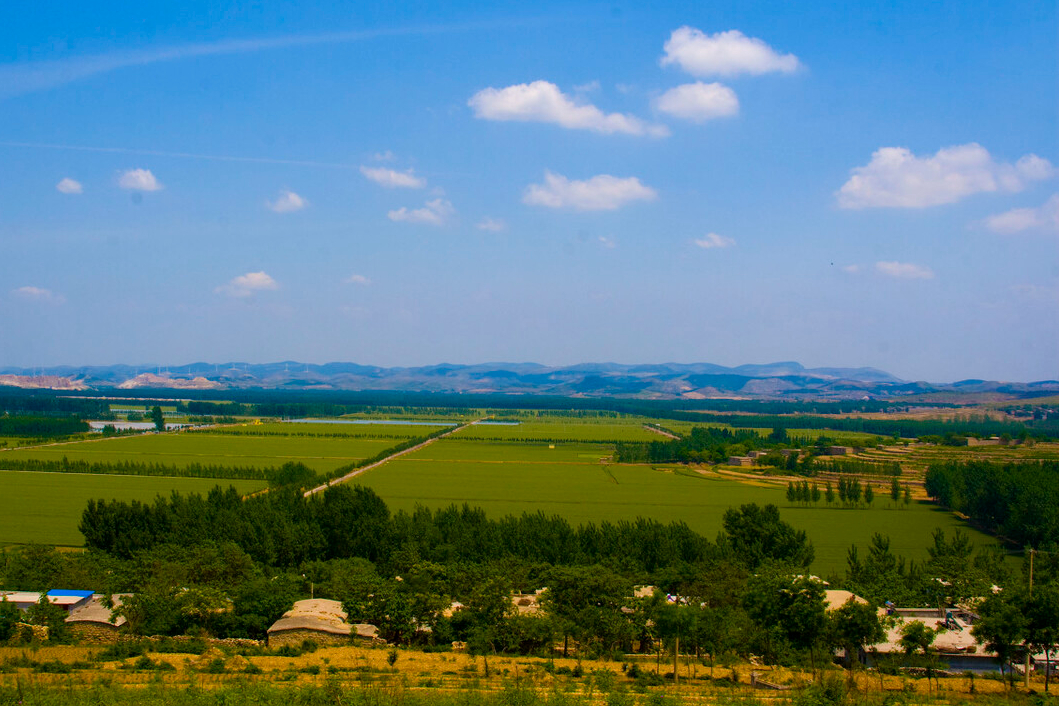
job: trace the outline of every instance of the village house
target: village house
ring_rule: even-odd
[[[753,464],[753,459],[749,456],[733,456],[729,457],[727,465],[741,467],[751,467]]]
[[[299,646],[307,640],[323,646],[336,646],[348,644],[355,638],[371,641],[380,640],[377,627],[369,624],[351,624],[346,621],[348,616],[339,601],[323,599],[300,600],[267,630],[267,644],[272,647],[288,645]]]
[[[123,615],[114,615],[113,611],[121,607],[123,599],[132,594],[115,594],[111,597],[112,607],[106,606],[106,597],[101,594],[93,594],[87,602],[73,609],[65,620],[74,635],[79,641],[91,643],[115,642],[120,637],[120,629],[128,622]]]
[[[94,595],[92,591],[68,590],[51,590],[44,593],[24,591],[0,591],[0,601],[5,600],[16,605],[21,611],[26,611],[32,606],[40,602],[42,595],[46,595],[49,603],[61,607],[69,613],[78,608],[88,603]]]
[[[880,617],[887,620],[885,640],[869,647],[862,652],[861,659],[869,668],[885,664],[888,658],[903,655],[904,650],[900,642],[905,626],[916,621],[937,632],[931,647],[932,652],[937,655],[940,668],[950,672],[990,673],[1002,670],[998,656],[977,643],[971,631],[975,616],[969,612],[959,609],[883,607],[880,611]]]

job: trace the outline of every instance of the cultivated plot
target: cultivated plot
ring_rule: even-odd
[[[394,439],[289,437],[283,436],[238,436],[202,433],[179,433],[173,434],[120,437],[13,450],[0,452],[0,470],[7,459],[41,459],[59,461],[63,459],[116,463],[124,462],[151,463],[185,467],[191,464],[266,467],[279,466],[289,461],[300,462],[323,474],[347,464],[373,456],[394,444]]]
[[[454,434],[454,438],[502,440],[539,440],[599,442],[632,441],[652,441],[664,438],[656,432],[645,429],[642,420],[594,422],[584,422],[576,419],[554,418],[546,421],[524,421],[517,424],[478,424],[472,425]]]
[[[233,486],[242,494],[262,489],[266,484],[258,481],[102,475],[44,473],[0,471],[0,543],[33,543],[81,546],[84,540],[77,527],[89,499],[106,499],[152,501],[158,494],[167,495],[172,491],[204,494],[217,485],[224,487]]]
[[[980,544],[992,544],[995,540],[969,528],[950,514],[920,503],[892,506],[881,498],[872,509],[854,509],[792,506],[786,502],[784,489],[774,486],[706,476],[682,467],[661,467],[606,464],[587,458],[579,462],[581,450],[592,447],[580,444],[567,449],[555,444],[563,460],[552,462],[530,460],[551,449],[532,446],[523,451],[504,444],[476,450],[475,443],[443,440],[414,454],[366,473],[355,481],[371,487],[395,510],[412,510],[417,504],[433,508],[465,503],[482,508],[492,517],[538,511],[564,517],[573,523],[632,520],[642,516],[664,522],[681,521],[712,539],[721,528],[724,511],[745,503],[778,504],[785,520],[808,533],[816,549],[816,572],[843,571],[848,548],[855,543],[865,548],[874,532],[890,536],[894,551],[916,560],[924,559],[933,529],[939,527],[950,531],[960,526]],[[496,458],[482,458],[494,453]]]

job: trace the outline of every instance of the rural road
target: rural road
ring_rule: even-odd
[[[481,421],[487,417],[455,427],[446,432],[407,449],[395,453],[369,465],[356,469],[338,478],[331,480],[324,484],[306,491],[303,497],[308,497],[325,490],[331,486],[345,482],[359,475],[382,465],[400,456],[422,449],[438,440]]]
[[[643,428],[647,430],[661,435],[675,440],[680,440],[681,437],[653,426],[644,423]]]

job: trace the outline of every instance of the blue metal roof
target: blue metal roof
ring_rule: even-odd
[[[47,595],[51,597],[70,597],[87,598],[93,596],[93,591],[75,590],[54,589],[47,592]]]

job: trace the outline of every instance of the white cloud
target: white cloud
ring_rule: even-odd
[[[600,90],[601,86],[600,82],[597,80],[593,80],[583,84],[572,86],[575,93],[583,93],[594,92]]]
[[[501,232],[507,229],[507,224],[501,219],[495,219],[491,217],[485,217],[476,224],[476,227],[480,230],[491,232]]]
[[[704,249],[725,248],[736,245],[734,239],[711,232],[702,238],[698,238],[693,241],[696,246]]]
[[[275,200],[270,202],[266,201],[266,207],[277,213],[286,213],[295,212],[303,209],[308,205],[308,201],[303,197],[292,191],[283,189]]]
[[[367,286],[371,284],[371,280],[365,276],[360,274],[353,274],[344,280],[344,284],[350,284],[363,286]]]
[[[854,168],[849,179],[836,194],[839,206],[845,208],[885,207],[904,208],[920,208],[956,202],[975,193],[1003,191],[1016,192],[1023,190],[1030,182],[1051,177],[1055,171],[1050,162],[1032,154],[1024,156],[1014,164],[996,162],[985,148],[975,142],[941,149],[931,157],[917,157],[909,149],[901,147],[884,147],[875,151],[868,165]]]
[[[84,191],[81,183],[71,178],[64,178],[56,184],[56,189],[63,194],[80,194]]]
[[[852,264],[841,267],[843,271],[849,274],[858,274],[861,270],[861,266],[857,264]]]
[[[422,208],[414,209],[402,208],[388,212],[388,217],[395,222],[404,222],[439,226],[444,225],[449,218],[455,214],[455,210],[450,202],[442,198],[438,198],[427,202]]]
[[[660,62],[663,67],[674,63],[685,71],[696,76],[734,76],[743,74],[758,75],[774,72],[792,73],[802,66],[794,54],[779,54],[761,39],[748,37],[738,30],[731,30],[708,35],[695,28],[684,26],[673,32],[664,45],[665,54]]]
[[[599,236],[597,240],[599,244],[603,247],[607,249],[612,249],[616,248],[616,244],[614,240],[605,236]]]
[[[657,110],[675,117],[701,123],[710,119],[737,115],[739,111],[739,103],[737,95],[731,88],[719,83],[708,83],[697,82],[678,86],[667,91],[654,102]]]
[[[65,302],[65,298],[62,295],[55,293],[48,289],[31,286],[22,286],[11,291],[12,295],[18,298],[26,300],[50,304],[61,304]]]
[[[1021,208],[1013,209],[1006,212],[990,216],[985,220],[986,227],[995,232],[1005,234],[1011,234],[1028,230],[1039,230],[1055,232],[1059,232],[1059,194],[1055,194],[1039,207]]]
[[[124,189],[140,191],[157,191],[163,188],[162,184],[158,181],[151,171],[146,169],[131,169],[122,173],[118,181],[118,185]]]
[[[393,152],[389,150],[386,150],[381,152],[377,152],[372,155],[372,159],[376,161],[387,162],[392,161],[396,158]]]
[[[243,298],[248,297],[259,291],[276,290],[280,286],[274,279],[263,271],[250,272],[236,277],[226,284],[216,288],[214,291],[236,297]]]
[[[930,268],[912,263],[904,263],[893,261],[879,261],[875,263],[875,271],[880,274],[890,277],[902,279],[933,279],[934,273]]]
[[[497,121],[513,121],[553,123],[569,129],[582,129],[604,134],[619,133],[633,135],[665,136],[670,133],[665,126],[649,124],[636,117],[619,113],[606,114],[592,104],[575,102],[554,84],[543,80],[525,84],[519,84],[500,89],[490,87],[477,92],[468,102],[478,118]]]
[[[549,172],[545,172],[543,184],[532,184],[526,188],[523,198],[523,203],[554,208],[570,208],[583,211],[614,210],[627,203],[638,200],[653,200],[658,195],[655,190],[642,184],[636,177],[620,178],[609,175],[598,175],[586,180],[570,180],[563,176]]]
[[[368,179],[382,186],[389,188],[423,188],[426,184],[426,180],[420,177],[415,176],[412,169],[402,172],[383,167],[374,168],[361,166],[360,171]]]

